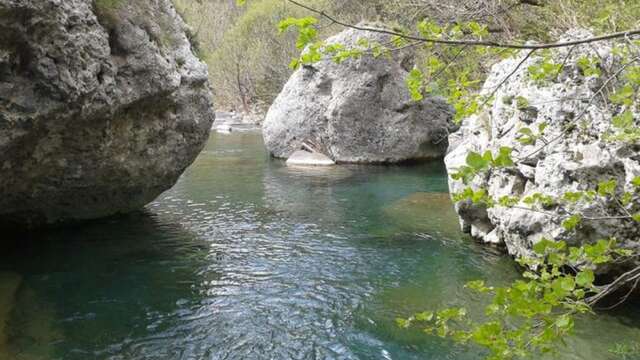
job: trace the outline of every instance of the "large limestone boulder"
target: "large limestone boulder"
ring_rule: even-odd
[[[392,58],[364,56],[337,64],[330,59],[326,59],[312,65],[303,66],[293,74],[269,110],[263,125],[263,135],[267,149],[275,157],[286,158],[299,148],[302,142],[308,140],[320,145],[323,152],[337,162],[348,163],[365,163],[398,162],[408,160],[442,157],[447,147],[447,135],[457,128],[452,122],[452,110],[442,99],[429,97],[419,103],[411,100],[405,82],[411,61],[409,53],[396,52]],[[331,38],[326,42],[342,44],[349,48],[360,46],[363,42],[385,44],[391,39],[386,35],[349,29]]]
[[[445,159],[449,174],[455,173],[464,164],[469,151],[482,153],[489,149],[495,154],[501,146],[513,147],[513,157],[520,160],[515,168],[490,171],[485,177],[475,179],[472,187],[487,188],[491,197],[498,199],[503,196],[529,197],[537,193],[557,199],[566,193],[596,189],[599,182],[614,179],[618,181],[617,195],[632,190],[628,184],[634,177],[640,175],[640,153],[637,146],[607,139],[607,133],[612,129],[611,118],[625,109],[611,106],[606,95],[599,95],[598,91],[608,77],[606,70],[601,77],[586,76],[577,64],[580,58],[597,56],[603,69],[619,69],[619,61],[608,44],[591,44],[569,49],[554,50],[551,55],[556,63],[565,63],[563,70],[553,79],[539,83],[531,78],[528,67],[540,63],[542,57],[535,55],[529,58],[495,94],[495,99],[487,111],[464,120],[461,129],[450,137],[450,151]],[[513,208],[500,206],[488,208],[465,201],[455,204],[464,230],[484,241],[494,243],[504,243],[512,255],[527,255],[534,244],[543,238],[567,240],[572,245],[614,237],[622,242],[622,246],[634,248],[638,246],[637,236],[640,232],[639,224],[629,219],[585,220],[574,230],[568,230],[560,224],[569,214],[580,213],[586,217],[597,218],[607,214],[626,215],[613,197],[605,197],[593,202],[581,201],[574,203],[562,201],[536,205],[534,211],[524,209],[532,206],[522,201]],[[489,94],[510,74],[525,57],[525,51],[516,58],[505,60],[494,66],[484,86],[484,93]],[[520,129],[530,128],[535,136],[539,136],[541,125],[546,127],[534,144],[519,140],[525,135]],[[451,193],[461,192],[466,186],[450,178]],[[577,30],[567,38],[585,38],[591,35]],[[633,213],[639,209],[627,209]]]
[[[206,66],[197,59],[185,31],[186,27],[169,0],[0,0],[0,168],[0,223],[36,225],[69,220],[97,218],[142,207],[172,185],[200,151],[206,141],[214,118]]]

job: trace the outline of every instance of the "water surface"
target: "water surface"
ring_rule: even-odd
[[[478,308],[482,301],[461,288],[466,281],[481,278],[498,285],[518,276],[512,260],[477,244],[461,234],[448,197],[444,167],[438,162],[411,166],[353,166],[307,170],[287,168],[281,161],[269,159],[263,149],[259,133],[214,134],[204,151],[175,187],[139,213],[63,230],[56,230],[16,239],[21,244],[4,250],[0,258],[0,325],[0,359],[433,359],[482,359],[478,349],[461,347],[444,340],[397,328],[393,319],[413,312],[447,306],[464,306],[472,310]],[[616,341],[639,338],[637,312],[628,307],[606,315],[580,322],[583,330],[569,342],[567,359],[608,359],[607,349]]]

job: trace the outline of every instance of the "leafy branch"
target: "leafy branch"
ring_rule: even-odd
[[[424,37],[387,29],[382,29],[356,25],[344,22],[329,14],[324,11],[316,9],[296,0],[287,0],[288,2],[305,9],[322,17],[330,21],[334,24],[357,30],[380,33],[399,37],[404,39],[426,43],[460,46],[469,46],[492,47],[523,50],[524,49],[534,50],[566,47],[603,41],[623,38],[627,38],[640,34],[640,29],[636,29],[618,32],[577,40],[561,42],[541,44],[528,44],[506,43],[482,40],[461,40],[431,37]]]

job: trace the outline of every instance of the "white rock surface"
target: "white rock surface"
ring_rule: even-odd
[[[291,166],[328,166],[335,165],[334,161],[328,157],[322,154],[318,153],[313,153],[306,151],[302,150],[298,150],[291,155],[286,162],[286,165]]]
[[[472,186],[488,188],[490,196],[497,199],[505,195],[523,197],[538,193],[556,196],[572,191],[595,189],[599,181],[615,179],[621,184],[628,183],[631,178],[640,175],[640,154],[637,146],[607,141],[602,137],[610,127],[612,117],[623,109],[610,109],[600,96],[596,96],[593,102],[589,103],[604,80],[600,78],[585,77],[576,64],[578,58],[587,55],[602,58],[604,68],[612,68],[617,61],[606,44],[577,46],[567,59],[568,49],[554,50],[553,57],[559,64],[567,57],[566,67],[551,83],[538,84],[531,80],[527,67],[541,60],[538,56],[532,56],[496,94],[493,104],[487,111],[464,120],[461,129],[450,136],[450,148],[445,160],[449,174],[453,173],[464,164],[469,151],[481,152],[489,149],[495,154],[501,146],[514,147],[513,158],[529,158],[515,168],[492,171],[484,179],[476,179]],[[566,214],[567,207],[550,206],[541,210],[558,216],[551,217],[543,213],[497,206],[488,209],[462,201],[456,206],[464,230],[489,243],[504,243],[511,254],[524,255],[530,251],[532,245],[544,237],[566,240],[570,243],[590,242],[613,236],[622,241],[624,246],[636,246],[640,228],[637,223],[629,220],[585,221],[575,231],[567,232],[558,221],[552,222]],[[526,54],[522,52],[518,58],[505,60],[494,66],[484,86],[483,93],[488,94],[513,70]],[[523,145],[518,140],[520,128],[528,127],[536,133],[541,123],[549,124],[543,135],[546,140],[560,138],[544,148],[542,139],[534,145]],[[603,213],[603,208],[614,212],[617,206],[610,199],[600,203],[579,203],[569,210],[595,216]],[[451,193],[460,192],[465,186],[461,182],[449,179]],[[566,126],[586,111],[573,130],[565,132]],[[527,98],[527,108],[518,109],[517,96]],[[576,31],[569,37],[582,38],[590,34]],[[520,202],[519,206],[530,207]]]

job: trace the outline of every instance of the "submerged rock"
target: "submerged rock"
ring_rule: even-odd
[[[436,193],[418,192],[412,194],[393,203],[383,209],[384,213],[393,223],[401,229],[414,232],[422,232],[440,237],[445,237],[451,239],[458,239],[461,235],[456,214],[453,208],[451,199],[448,193]]]
[[[22,277],[18,274],[11,272],[0,272],[0,358],[1,360],[6,353],[6,345],[8,338],[8,322],[16,301],[16,294],[22,281]]]
[[[457,127],[452,123],[452,110],[441,98],[430,97],[416,103],[410,98],[406,85],[410,60],[410,54],[405,52],[395,52],[392,58],[364,56],[337,64],[330,59],[303,66],[293,74],[269,110],[263,125],[263,134],[266,147],[273,156],[287,159],[306,140],[322,145],[321,150],[338,163],[367,163],[398,162],[407,160],[433,158],[443,156],[447,147],[447,135]],[[327,43],[338,43],[350,47],[355,47],[364,40],[372,44],[385,44],[391,39],[388,35],[349,29],[329,39]]]
[[[313,153],[306,151],[302,150],[298,150],[291,155],[285,163],[289,166],[326,166],[335,165],[334,161],[326,156],[320,153]]]
[[[599,182],[613,179],[618,181],[617,193],[632,190],[624,185],[640,173],[639,148],[634,145],[608,140],[607,133],[612,129],[611,120],[620,109],[610,106],[605,96],[596,96],[605,79],[592,76],[586,76],[577,64],[580,58],[598,56],[603,68],[619,68],[619,60],[606,43],[554,50],[552,55],[556,63],[566,63],[562,71],[554,78],[542,83],[533,81],[527,68],[542,61],[539,56],[531,56],[495,94],[493,103],[486,112],[464,119],[462,128],[450,137],[451,149],[445,160],[450,175],[466,162],[466,155],[471,151],[482,153],[488,149],[496,154],[501,146],[513,147],[513,158],[527,159],[514,168],[492,171],[483,178],[477,178],[471,186],[487,188],[491,197],[513,196],[523,199],[538,193],[555,199],[568,192],[595,190]],[[634,248],[638,246],[637,235],[640,231],[640,224],[631,220],[611,219],[604,221],[584,221],[574,230],[568,231],[561,225],[568,213],[581,213],[588,217],[598,217],[606,210],[614,213],[621,210],[612,197],[600,201],[560,204],[553,202],[536,211],[500,206],[489,208],[466,201],[455,204],[464,230],[485,242],[504,243],[512,255],[527,255],[534,244],[543,238],[567,240],[572,245],[613,237],[622,242],[622,246]],[[484,93],[488,94],[511,73],[525,56],[524,52],[517,58],[505,60],[494,66],[484,86]],[[466,186],[450,178],[451,193],[461,192]],[[533,141],[521,140],[529,128],[537,138]],[[587,38],[589,33],[577,32],[571,38]],[[516,207],[531,208],[521,201]],[[580,122],[572,127],[576,119]],[[542,145],[553,139],[547,146]]]
[[[185,31],[186,27],[169,0],[109,1],[77,0],[0,0],[0,197],[0,221],[4,224],[38,225],[69,220],[97,218],[142,207],[171,186],[202,149],[214,119],[206,65],[197,59]]]

